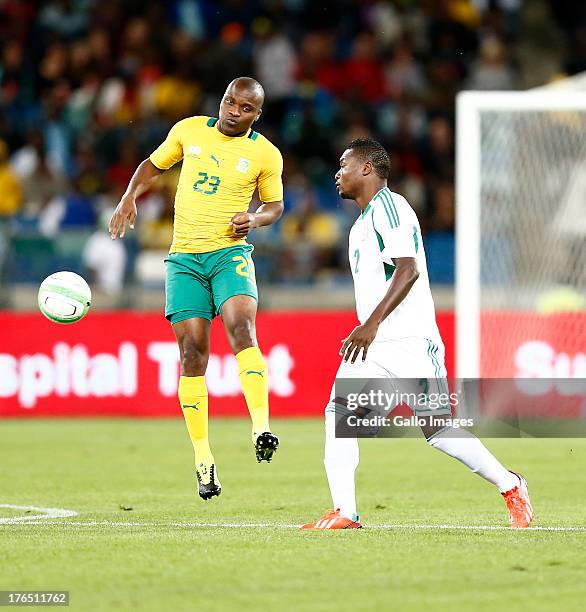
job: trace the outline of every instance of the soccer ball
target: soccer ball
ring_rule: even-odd
[[[62,271],[50,275],[41,284],[38,295],[38,305],[43,315],[54,322],[64,324],[74,323],[82,319],[88,312],[91,302],[91,290],[86,281],[80,275],[67,271]]]

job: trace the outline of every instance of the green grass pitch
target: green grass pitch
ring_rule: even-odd
[[[274,429],[281,437],[281,448],[272,463],[257,464],[250,441],[248,420],[214,420],[211,424],[211,439],[223,488],[221,497],[204,503],[196,496],[191,447],[181,420],[1,421],[0,425],[0,504],[63,508],[79,512],[77,517],[40,520],[38,524],[0,524],[0,590],[70,590],[71,609],[80,610],[424,610],[579,610],[586,599],[586,531],[573,531],[406,528],[419,525],[507,526],[505,504],[493,487],[450,458],[428,447],[423,440],[369,440],[361,442],[361,462],[357,478],[359,507],[368,529],[331,532],[305,532],[289,527],[318,517],[330,504],[322,463],[323,427],[321,420],[274,420]],[[485,441],[503,462],[527,475],[537,517],[536,526],[586,527],[586,439],[494,440]],[[23,515],[23,511],[0,508],[0,517]],[[237,526],[198,526],[192,523],[231,523]],[[400,525],[383,530],[376,525]],[[265,527],[238,526],[251,523]]]

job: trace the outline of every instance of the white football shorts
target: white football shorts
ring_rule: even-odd
[[[447,381],[447,373],[444,362],[445,356],[445,350],[441,340],[418,337],[407,337],[398,339],[379,341],[375,340],[368,349],[366,360],[362,361],[362,351],[354,363],[342,361],[336,375],[336,379],[416,379],[420,385],[420,390],[432,397],[436,397],[440,394],[449,393]],[[336,396],[336,384],[332,388],[326,412],[334,410],[334,400]],[[450,412],[450,405],[443,408],[434,407],[433,414],[446,414]],[[423,405],[419,405],[416,412],[422,415],[431,413]]]

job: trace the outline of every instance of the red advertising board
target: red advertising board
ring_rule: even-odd
[[[561,378],[586,378],[586,313],[576,312],[545,314],[526,312],[483,312],[481,320],[481,377],[504,378],[542,378],[546,379]]]
[[[504,414],[516,413],[519,417],[582,418],[586,417],[586,313],[574,312],[543,314],[528,312],[494,312],[483,312],[481,320],[481,374],[484,379],[515,379],[501,382],[485,380],[486,393],[483,408],[488,411]]]
[[[75,325],[57,325],[36,314],[0,313],[0,417],[97,416],[130,416],[163,417],[180,415],[176,395],[179,372],[178,351],[169,323],[158,313],[143,314],[134,312],[92,313]],[[328,399],[340,358],[338,354],[340,342],[357,324],[354,312],[275,312],[259,314],[257,321],[258,340],[268,364],[272,416],[320,416]],[[241,393],[236,361],[230,350],[220,321],[216,320],[212,326],[211,353],[206,377],[210,398],[210,412],[215,416],[243,416],[248,413]],[[446,346],[448,371],[453,373],[454,318],[452,313],[440,313],[437,320]]]
[[[131,312],[91,313],[79,323],[68,326],[53,324],[40,315],[0,312],[0,417],[87,416],[178,416],[176,393],[178,374],[178,353],[170,326],[160,314]],[[576,387],[566,379],[586,378],[586,314],[574,313],[547,315],[513,312],[483,313],[481,334],[492,341],[483,342],[481,369],[484,377],[543,379],[541,396],[532,399],[532,412],[546,415],[562,396],[572,396]],[[318,416],[322,414],[339,362],[338,350],[340,342],[357,323],[354,312],[300,312],[260,313],[257,320],[258,338],[270,370],[271,411],[274,416]],[[206,377],[214,416],[247,415],[241,393],[236,362],[229,348],[220,320],[212,325],[212,350]],[[454,376],[454,315],[450,312],[438,313],[438,323],[446,348],[448,374]],[[564,415],[575,416],[586,409],[580,402],[574,401]]]

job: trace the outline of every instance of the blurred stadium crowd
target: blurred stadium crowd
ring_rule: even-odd
[[[160,286],[163,254],[171,240],[174,189],[178,168],[165,173],[155,191],[142,199],[136,233],[113,243],[103,229],[137,164],[159,144],[174,121],[192,114],[214,115],[227,82],[238,75],[253,75],[263,83],[267,94],[266,108],[257,128],[282,149],[285,162],[286,214],[277,226],[255,233],[257,275],[262,282],[281,283],[337,282],[347,278],[346,233],[356,215],[353,205],[339,200],[332,184],[337,160],[347,141],[370,133],[387,145],[392,157],[392,188],[405,195],[418,212],[425,233],[431,281],[450,285],[454,277],[454,99],[460,89],[515,89],[539,84],[559,72],[576,72],[586,67],[584,23],[568,1],[536,0],[528,15],[520,0],[353,0],[141,0],[0,0],[0,267],[3,283],[39,281],[46,273],[65,268],[92,275],[95,283],[106,293],[117,295],[124,283]],[[564,39],[560,54],[540,52],[545,41],[554,45]]]

